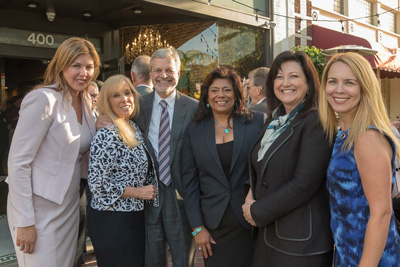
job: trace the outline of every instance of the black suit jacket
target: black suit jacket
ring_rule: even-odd
[[[187,126],[191,121],[195,111],[197,111],[198,101],[187,96],[177,91],[176,96],[174,111],[171,129],[171,147],[170,154],[172,159],[170,168],[173,188],[178,191],[179,194],[182,195],[182,191],[180,171],[181,150],[183,141],[183,135]],[[148,149],[153,158],[156,159],[153,148],[148,140],[148,136],[154,97],[155,91],[143,96],[140,101],[140,113],[135,117],[135,121],[142,131],[145,138]],[[146,223],[156,223],[160,211],[162,206],[162,197],[160,197],[160,205],[157,209],[151,205],[146,205],[145,212]],[[155,159],[156,168],[158,173],[158,163]]]
[[[250,182],[256,201],[251,207],[251,214],[258,227],[263,233],[265,244],[283,253],[301,256],[325,253],[333,249],[333,242],[330,227],[330,212],[328,200],[328,193],[326,187],[326,172],[331,156],[332,148],[327,141],[319,120],[317,111],[313,111],[304,117],[296,117],[279,137],[274,141],[265,154],[259,172],[262,177],[256,177],[256,172],[250,162]],[[262,138],[268,123],[258,138],[256,143]]]
[[[193,122],[189,125],[185,134],[182,150],[182,183],[184,195],[186,212],[188,216],[189,222],[192,228],[203,225],[211,229],[217,228],[228,205],[231,205],[234,213],[239,222],[245,227],[250,229],[251,227],[244,219],[241,207],[244,203],[243,184],[248,178],[248,168],[247,159],[250,147],[256,137],[260,132],[264,123],[264,114],[256,113],[252,122],[246,124],[243,117],[233,118],[234,140],[232,160],[231,164],[230,177],[226,177],[220,161],[215,140],[215,129],[214,118],[202,121],[199,123]]]

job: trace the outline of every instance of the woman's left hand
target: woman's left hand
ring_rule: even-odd
[[[17,230],[17,237],[16,244],[23,253],[25,253],[30,254],[34,252],[36,242],[37,234],[36,230],[35,225],[31,225],[33,226],[23,227],[18,227]]]
[[[196,234],[194,238],[196,244],[202,252],[204,258],[207,259],[207,258],[212,256],[213,254],[211,244],[217,244],[216,242],[208,231],[204,226],[200,226],[200,227],[202,230]]]
[[[255,202],[256,202],[253,198],[253,200],[246,199],[246,202],[242,205],[242,209],[245,220],[250,224],[255,227],[257,226],[255,222],[252,217],[250,210],[251,205]]]

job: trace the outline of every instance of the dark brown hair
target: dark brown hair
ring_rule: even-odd
[[[196,113],[194,116],[194,120],[198,122],[202,121],[202,120],[211,118],[213,114],[211,108],[207,107],[208,101],[208,90],[212,83],[217,79],[225,79],[230,82],[233,88],[234,93],[235,97],[235,103],[232,111],[228,118],[239,116],[245,116],[247,122],[252,120],[253,114],[245,108],[245,100],[243,94],[243,90],[241,81],[239,76],[233,69],[229,67],[223,66],[215,69],[210,73],[206,77],[203,81],[201,85],[201,91],[198,108]]]
[[[303,108],[299,111],[298,116],[302,116],[305,115],[312,110],[316,109],[318,105],[318,98],[320,87],[320,83],[318,74],[312,62],[308,56],[304,53],[300,51],[293,52],[291,51],[284,51],[277,56],[272,63],[268,76],[266,83],[267,93],[267,114],[270,119],[272,117],[272,113],[282,102],[275,96],[274,89],[274,82],[277,75],[283,63],[289,61],[294,61],[300,64],[306,78],[308,90],[304,104]],[[284,111],[283,106],[281,111],[280,109],[279,112]]]

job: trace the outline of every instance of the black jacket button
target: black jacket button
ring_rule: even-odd
[[[262,183],[262,187],[267,188],[268,188],[268,183],[264,182]]]

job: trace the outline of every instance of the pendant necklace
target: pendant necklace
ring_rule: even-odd
[[[215,120],[214,119],[214,123],[218,126],[224,129],[225,134],[228,134],[230,131],[228,125],[225,126],[221,124]]]

